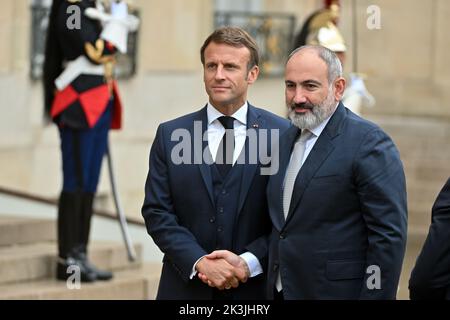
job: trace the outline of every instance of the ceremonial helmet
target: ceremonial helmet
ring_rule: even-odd
[[[306,44],[319,45],[326,47],[334,52],[346,52],[347,48],[343,37],[336,25],[340,15],[340,8],[336,1],[331,1],[330,6],[321,11],[311,20],[309,28],[309,33],[306,39]]]
[[[325,7],[314,13],[308,17],[295,41],[294,47],[296,48],[305,45],[321,45],[337,53],[342,52],[346,52],[347,48],[343,37],[337,26],[340,15],[340,10],[339,1],[335,0],[325,0]]]

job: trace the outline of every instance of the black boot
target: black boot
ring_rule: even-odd
[[[80,272],[80,280],[83,282],[91,282],[96,280],[96,274],[87,268],[77,259],[75,250],[78,242],[78,235],[80,231],[80,215],[82,204],[82,197],[80,193],[76,192],[62,192],[60,196],[58,212],[58,252],[59,257],[57,263],[56,278],[59,280],[66,280],[74,274],[74,272]]]
[[[81,282],[93,282],[98,280],[96,274],[90,270],[86,268],[86,267],[81,260],[70,257],[64,259],[59,259],[57,263],[57,280],[68,280],[68,278],[72,276],[76,273],[79,272]]]
[[[81,261],[85,268],[96,275],[97,280],[109,280],[114,276],[111,272],[99,269],[92,264],[88,259],[87,254],[87,248],[89,240],[90,227],[93,209],[93,205],[94,193],[83,193],[82,199],[81,216],[81,225],[78,243],[79,244],[76,248],[76,258]]]
[[[95,266],[88,260],[86,252],[81,251],[77,253],[77,259],[83,266],[87,271],[95,275],[97,280],[101,280],[104,281],[109,280],[113,278],[113,276],[112,272],[104,270],[99,269]]]

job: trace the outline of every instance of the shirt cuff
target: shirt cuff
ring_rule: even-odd
[[[196,266],[198,263],[204,256],[201,257],[195,262],[191,271],[190,277],[191,281],[197,274]]]
[[[258,275],[263,273],[263,270],[259,261],[257,257],[253,254],[249,252],[244,253],[239,256],[246,262],[250,272],[250,278]]]

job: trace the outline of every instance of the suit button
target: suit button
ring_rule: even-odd
[[[222,195],[226,195],[227,194],[226,190],[222,190],[221,194],[222,192]]]
[[[213,216],[212,219],[211,217],[209,221],[211,222],[209,223],[214,223],[216,220],[215,216],[214,218]]]
[[[217,232],[222,232],[223,230],[223,229],[220,225],[217,229]]]
[[[279,237],[281,239],[285,239],[286,235],[283,233],[281,233]]]
[[[224,208],[222,207],[219,208],[219,213],[223,213],[224,212]]]

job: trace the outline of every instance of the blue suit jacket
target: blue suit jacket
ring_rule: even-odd
[[[340,104],[314,146],[298,175],[295,184],[288,217],[285,222],[282,206],[282,187],[292,148],[300,131],[294,126],[285,133],[280,146],[280,169],[278,174],[271,177],[268,186],[269,211],[273,226],[270,240],[267,294],[273,294],[276,278],[280,270],[285,299],[395,299],[405,249],[407,230],[407,211],[405,178],[398,151],[390,138],[377,126],[359,117]],[[368,278],[375,272],[369,266],[378,266],[381,273],[380,289],[369,290],[367,283],[378,286],[375,278]]]
[[[159,125],[150,153],[150,167],[145,188],[145,198],[142,212],[149,233],[164,255],[162,272],[158,292],[157,299],[212,299],[213,290],[196,278],[189,280],[194,263],[201,257],[215,250],[217,227],[215,220],[216,211],[210,167],[201,160],[202,164],[175,164],[171,159],[172,152],[179,141],[171,141],[171,135],[175,132],[188,133],[194,137],[197,129],[197,138],[190,142],[192,149],[208,150],[207,140],[202,142],[202,136],[207,128],[207,116],[206,107],[199,111]],[[269,233],[271,228],[265,193],[268,176],[260,175],[261,163],[245,164],[242,179],[240,198],[230,200],[238,202],[238,211],[232,234],[224,235],[232,238],[233,248],[224,248],[239,254],[250,250],[264,263],[265,252],[256,240],[265,234]],[[247,120],[247,128],[266,129],[280,129],[282,133],[290,126],[288,121],[268,112],[249,105]],[[230,289],[234,299],[265,299],[265,274],[250,279],[236,289]],[[245,145],[245,152],[249,151],[248,138]],[[194,122],[202,124],[200,128],[195,129]]]
[[[409,283],[410,299],[445,299],[450,300],[450,178],[448,180],[439,194],[432,208],[432,221],[427,238],[413,270],[411,276]]]

